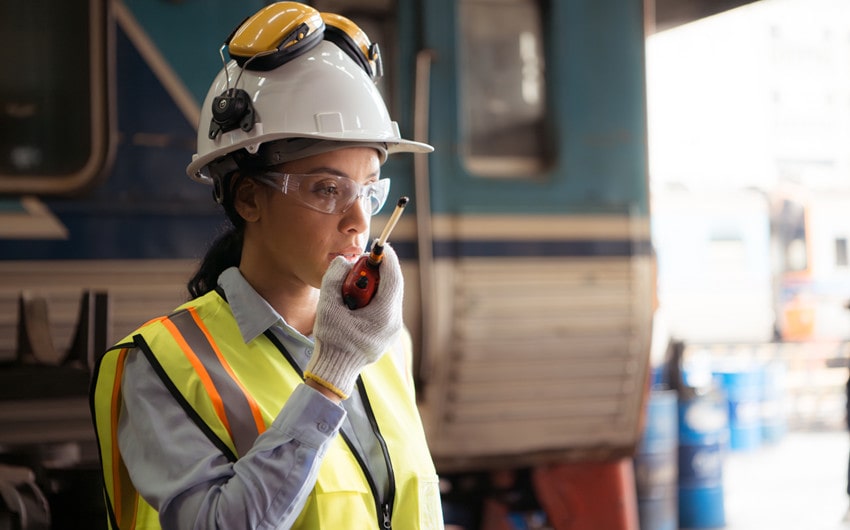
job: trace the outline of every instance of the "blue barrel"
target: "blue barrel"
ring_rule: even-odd
[[[678,526],[677,503],[677,490],[678,474],[677,470],[678,432],[677,394],[675,390],[652,390],[648,399],[645,427],[634,458],[635,480],[638,505],[639,524],[640,530],[676,530]]]
[[[715,369],[714,375],[727,397],[730,438],[730,449],[734,451],[746,451],[758,448],[761,444],[762,420],[761,408],[762,402],[761,387],[763,371],[755,366],[742,366],[733,368]]]
[[[671,385],[669,369],[666,363],[660,365],[651,367],[651,384],[650,386],[652,390],[657,390],[662,391],[670,388]]]
[[[786,387],[786,368],[783,362],[777,361],[770,361],[763,366],[761,391],[761,429],[762,443],[771,444],[779,442],[787,431],[786,402],[787,398]]]
[[[725,511],[723,481],[723,462],[728,440],[728,410],[725,396],[720,391],[712,391],[705,394],[680,399],[678,408],[679,416],[678,487],[678,512],[679,528],[688,529],[718,528],[725,526]]]

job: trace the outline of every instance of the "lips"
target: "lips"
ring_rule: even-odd
[[[362,249],[359,247],[349,247],[339,252],[331,254],[332,259],[338,256],[344,257],[347,261],[352,262],[356,261],[363,253]]]

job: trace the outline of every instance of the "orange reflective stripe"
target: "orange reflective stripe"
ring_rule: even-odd
[[[132,486],[129,474],[120,455],[118,443],[118,429],[121,406],[121,395],[120,391],[123,374],[124,364],[128,349],[124,348],[120,350],[116,367],[115,381],[112,392],[110,409],[111,419],[112,466],[113,476],[112,480],[113,490],[113,505],[115,517],[121,529],[135,529],[138,494]],[[125,495],[123,491],[124,485],[132,489],[132,495]]]
[[[140,328],[140,329],[145,327],[153,323],[163,320],[167,318],[167,316],[160,316],[152,319],[143,324]]]
[[[198,375],[212,402],[217,415],[224,425],[227,430],[231,431],[228,421],[223,401],[217,390],[204,365],[186,341],[170,317],[162,322],[176,341],[186,357],[190,362]]]
[[[225,370],[242,392],[249,405],[257,430],[258,434],[262,434],[265,431],[266,427],[260,408],[255,399],[249,394],[247,390],[235,374],[213,339],[208,329],[203,323],[195,308],[190,306],[189,310],[197,326],[203,333],[216,355]]]
[[[253,445],[255,440],[265,429],[265,423],[262,418],[259,407],[253,398],[248,394],[212,338],[211,334],[197,314],[192,308],[172,314],[164,323],[175,338],[201,379],[209,397],[213,400],[216,412],[230,436],[237,455],[244,455]]]

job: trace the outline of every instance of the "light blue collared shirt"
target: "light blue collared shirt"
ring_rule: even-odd
[[[279,339],[303,373],[315,346],[313,337],[306,337],[286,322],[247,282],[235,266],[224,271],[219,278],[219,284],[224,289],[245,343],[251,342],[268,329]],[[351,396],[341,404],[347,413],[341,429],[356,452],[361,456],[376,484],[380,488],[378,493],[382,500],[388,489],[389,475],[382,449],[374,433],[362,399],[356,388]]]
[[[163,529],[230,529],[237,528],[288,529],[298,516],[316,480],[320,462],[330,443],[343,425],[357,451],[364,455],[370,468],[377,468],[377,484],[385,484],[387,472],[382,460],[375,464],[378,448],[359,397],[345,401],[345,408],[338,406],[306,385],[297,386],[268,430],[258,437],[253,448],[232,464],[194,424],[171,395],[140,351],[132,350],[127,357],[122,384],[123,405],[119,425],[119,446],[133,482],[140,494],[159,512]],[[312,353],[314,343],[289,325],[247,282],[235,267],[223,272],[219,279],[245,341],[249,343],[270,328],[302,369]]]

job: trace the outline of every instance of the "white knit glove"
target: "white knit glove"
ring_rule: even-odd
[[[314,331],[316,346],[304,373],[305,377],[313,380],[345,399],[349,396],[363,367],[378,360],[387,349],[402,327],[403,279],[397,255],[387,243],[383,249],[383,259],[380,265],[380,280],[374,298],[366,307],[350,310],[344,303],[342,297],[342,285],[353,265],[340,256],[333,260],[323,278]]]

